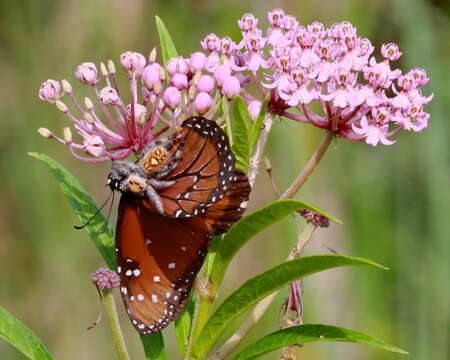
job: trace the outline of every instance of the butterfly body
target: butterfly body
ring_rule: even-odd
[[[213,122],[200,117],[194,117],[185,121],[176,135],[161,143],[151,144],[141,155],[137,162],[114,161],[108,180],[109,187],[122,193],[116,230],[117,271],[121,281],[120,291],[130,319],[138,332],[142,334],[155,333],[167,326],[183,309],[194,280],[202,265],[213,236],[224,232],[242,216],[251,190],[246,175],[234,168],[235,160],[224,132]]]

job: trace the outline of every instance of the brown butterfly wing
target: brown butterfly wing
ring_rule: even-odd
[[[138,332],[142,334],[151,334],[159,331],[168,325],[183,309],[194,279],[201,267],[211,238],[212,230],[209,225],[199,217],[188,218],[172,218],[161,215],[152,207],[147,207],[143,201],[130,194],[124,194],[121,199],[119,210],[116,239],[118,271],[120,278],[120,291],[130,319]]]
[[[181,159],[175,168],[163,179],[169,181],[177,181],[173,186],[159,191],[165,214],[172,217],[183,217],[196,216],[205,212],[207,207],[223,198],[225,193],[229,188],[235,172],[235,159],[231,151],[228,138],[222,129],[214,122],[201,117],[192,117],[183,122],[180,137],[180,145],[173,148],[174,153],[181,149]]]

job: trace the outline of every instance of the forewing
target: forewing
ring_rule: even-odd
[[[117,261],[118,265],[117,271],[120,277],[120,291],[129,316],[134,326],[138,332],[145,335],[158,332],[167,326],[183,309],[188,295],[195,277],[202,265],[211,237],[212,230],[206,222],[199,217],[187,218],[172,218],[161,215],[152,206],[147,207],[142,200],[130,194],[124,194],[121,198],[116,233]]]
[[[164,180],[175,181],[175,185],[159,191],[165,214],[171,217],[186,217],[199,215],[205,212],[208,206],[223,198],[225,193],[229,188],[235,172],[235,159],[231,151],[227,135],[223,131],[215,122],[201,117],[192,117],[183,122],[180,136],[182,144],[181,151],[181,157],[176,166]]]

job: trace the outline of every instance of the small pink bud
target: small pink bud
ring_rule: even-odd
[[[196,84],[197,89],[201,92],[207,92],[207,93],[211,92],[214,88],[215,84],[214,80],[211,76],[207,75],[202,75],[199,79]]]
[[[207,60],[207,59],[206,55],[201,52],[196,52],[191,55],[190,60],[190,69],[192,73],[195,73],[201,71],[205,67]]]
[[[234,97],[239,93],[241,88],[239,80],[235,77],[234,76],[230,76],[229,78],[225,80],[222,87],[222,91],[225,96],[230,100]]]
[[[84,112],[83,116],[85,121],[90,124],[94,123],[95,121],[94,117],[88,112]]]
[[[63,89],[66,94],[71,95],[72,93],[72,87],[70,83],[65,79],[64,78],[61,82],[62,86]]]
[[[186,75],[184,74],[177,73],[173,75],[171,79],[171,84],[175,87],[180,90],[185,89],[188,87],[188,80]]]
[[[218,66],[214,73],[214,78],[219,86],[223,86],[222,85],[226,79],[228,79],[231,75],[231,70],[229,65],[223,64]]]
[[[254,100],[255,101],[251,101],[248,105],[248,110],[251,118],[254,120],[258,117],[261,110],[262,104],[260,101]]]
[[[146,115],[147,109],[146,107],[140,104],[135,103],[134,106],[134,115],[136,120],[137,120],[141,117]],[[131,104],[128,104],[126,107],[126,113],[129,118],[132,118],[132,111]]]
[[[49,130],[46,128],[39,128],[38,131],[40,135],[46,138],[51,138],[53,135],[53,133]]]
[[[76,70],[75,73],[76,78],[82,83],[92,85],[96,83],[97,79],[97,69],[95,64],[91,62],[86,62],[79,65]]]
[[[63,130],[63,134],[64,138],[67,143],[71,143],[72,141],[72,135],[71,131],[69,127],[64,127]]]
[[[397,44],[393,43],[382,44],[381,52],[383,57],[391,61],[395,61],[395,60],[399,59],[402,54],[399,50],[399,46]]]
[[[174,75],[176,73],[187,74],[188,72],[188,65],[185,60],[181,57],[177,57],[169,60],[166,67],[167,70],[170,75]]]
[[[155,84],[156,83],[160,81],[161,79],[160,75],[161,67],[158,63],[154,63],[152,64],[147,66],[143,69],[142,73],[141,80],[144,86],[145,86],[149,89],[152,89]]]
[[[146,60],[144,56],[141,54],[136,52],[128,51],[120,55],[120,62],[125,71],[130,74],[135,73],[140,74],[144,68],[146,64]]]
[[[204,92],[200,92],[195,98],[194,104],[195,106],[195,110],[201,115],[205,114],[211,107],[212,103],[212,99],[210,95],[208,93]]]
[[[178,89],[174,87],[168,87],[164,92],[163,97],[164,103],[172,109],[176,107],[180,104],[181,99],[181,95]]]
[[[102,104],[107,105],[119,105],[121,101],[119,96],[117,92],[114,88],[110,87],[107,86],[100,90],[99,95],[99,99]]]
[[[120,279],[118,275],[114,272],[108,269],[100,268],[91,275],[91,279],[94,284],[101,290],[110,289],[118,287],[120,284]]]
[[[217,51],[219,48],[219,44],[220,40],[218,36],[216,34],[212,33],[208,35],[201,41],[201,45],[204,50],[208,50],[212,52],[215,51]]]
[[[105,146],[103,141],[98,135],[94,135],[86,134],[82,137],[84,138],[83,143],[83,150],[88,153],[94,156],[94,157],[98,157],[104,154]]]
[[[51,79],[49,79],[41,84],[39,91],[39,98],[44,101],[46,101],[50,103],[54,103],[62,96],[61,91],[61,86],[59,82],[55,80]]]

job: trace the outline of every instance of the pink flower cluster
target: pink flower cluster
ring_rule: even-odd
[[[228,71],[217,72],[213,74],[204,72],[208,56],[200,52],[193,53],[189,58],[178,57],[170,59],[165,67],[155,61],[156,53],[155,48],[147,59],[141,54],[129,51],[120,56],[120,63],[129,81],[129,89],[123,90],[119,89],[119,82],[114,63],[110,59],[106,64],[100,63],[100,74],[94,63],[83,63],[76,68],[75,75],[78,81],[93,88],[93,100],[87,96],[82,105],[74,95],[71,84],[65,79],[60,82],[55,80],[48,80],[41,84],[39,95],[41,99],[53,104],[68,117],[77,133],[81,138],[80,144],[74,141],[70,127],[64,127],[62,138],[46,128],[40,128],[39,132],[42,136],[55,139],[67,145],[74,156],[82,161],[95,162],[124,159],[133,153],[138,154],[151,142],[170,129],[177,129],[186,118],[195,115],[203,115],[212,119],[218,109],[217,103],[224,97],[230,102],[241,90],[240,81]],[[63,95],[69,96],[69,106],[61,100]],[[123,94],[129,94],[127,102]]]
[[[61,138],[45,127],[38,130],[42,136],[55,139],[67,145],[74,156],[83,161],[96,162],[126,158],[133,153],[139,153],[152,141],[170,129],[177,129],[186,118],[198,114],[225,124],[229,109],[223,114],[221,104],[225,99],[228,103],[239,94],[246,101],[251,118],[256,118],[260,112],[262,101],[268,97],[268,112],[332,131],[337,135],[352,141],[363,141],[373,146],[380,144],[389,145],[394,143],[393,137],[402,130],[419,132],[427,128],[429,116],[423,108],[433,97],[422,95],[421,88],[429,79],[424,69],[417,68],[405,73],[391,66],[402,54],[397,45],[392,43],[382,45],[380,62],[373,55],[374,47],[368,39],[359,37],[350,22],[335,23],[329,28],[318,22],[303,26],[292,16],[278,8],[268,13],[269,29],[264,33],[258,26],[258,20],[253,14],[244,14],[238,23],[243,38],[238,44],[228,37],[219,38],[216,34],[208,34],[200,44],[206,53],[196,52],[187,58],[179,57],[170,59],[165,66],[157,62],[154,48],[147,60],[142,54],[130,51],[120,55],[120,63],[129,81],[129,88],[121,91],[114,62],[100,63],[100,72],[94,63],[86,62],[76,68],[75,77],[82,83],[93,88],[93,100],[87,96],[82,105],[76,97],[68,80],[47,80],[40,86],[39,95],[41,99],[55,104],[70,120],[81,141],[74,142],[71,127],[65,127]],[[313,102],[320,104],[321,112],[314,112],[310,106]],[[68,105],[60,99],[64,94],[70,98]]]
[[[118,275],[114,272],[108,269],[102,268],[100,268],[91,275],[91,279],[92,281],[98,288],[100,290],[110,289],[118,287],[120,284],[120,280]]]

